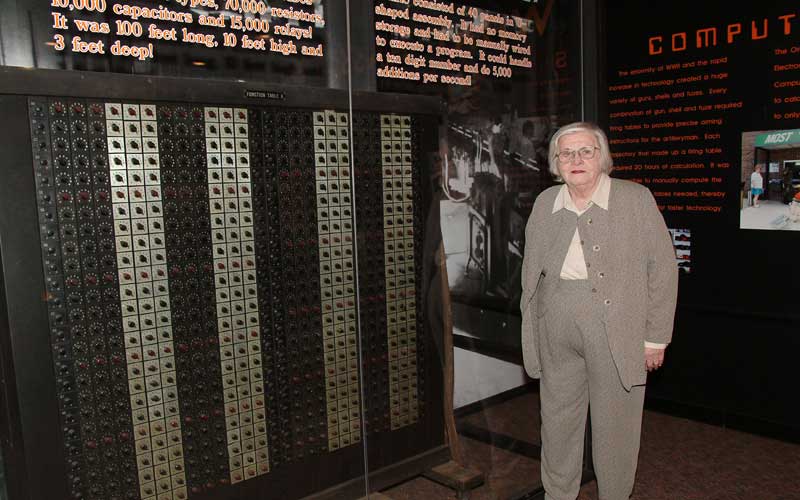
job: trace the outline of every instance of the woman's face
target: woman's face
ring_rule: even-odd
[[[569,187],[578,188],[591,188],[596,186],[601,173],[600,156],[599,146],[592,133],[582,131],[564,135],[558,139],[557,153],[574,152],[572,156],[564,161],[556,159],[559,173]],[[580,150],[592,151],[593,157],[589,159],[581,158]]]

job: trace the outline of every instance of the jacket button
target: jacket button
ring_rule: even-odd
[[[592,220],[590,217],[587,221],[587,225],[588,223],[589,225],[592,224]]]
[[[609,299],[605,299],[604,302],[604,304],[608,306],[609,305],[611,304],[611,300]]]
[[[598,245],[594,245],[592,248],[593,251],[598,252],[600,250],[600,246]]]
[[[598,272],[598,277],[600,278],[604,278],[605,276],[606,275],[602,272]]]

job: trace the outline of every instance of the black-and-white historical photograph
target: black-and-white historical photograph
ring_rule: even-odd
[[[441,202],[442,223],[451,291],[456,301],[490,303],[495,299],[505,305],[520,294],[519,276],[524,242],[524,227],[536,196],[555,182],[548,170],[547,153],[548,141],[553,129],[553,120],[547,116],[520,116],[514,108],[508,107],[496,115],[457,115],[447,125],[447,146],[443,164],[443,190],[446,198]]]

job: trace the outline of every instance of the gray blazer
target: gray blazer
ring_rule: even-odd
[[[633,182],[611,178],[608,211],[596,206],[590,208],[593,220],[594,243],[603,250],[592,254],[592,268],[587,270],[592,287],[597,290],[595,303],[586,305],[594,307],[601,321],[605,324],[610,349],[622,383],[626,389],[646,382],[644,342],[670,343],[677,297],[678,272],[672,240],[652,195],[647,188]],[[560,276],[560,271],[575,229],[575,214],[564,209],[553,214],[554,201],[561,186],[555,186],[546,190],[537,197],[526,227],[526,239],[522,271],[521,330],[523,358],[526,371],[533,379],[541,376],[538,345],[538,320],[548,309],[549,291]]]

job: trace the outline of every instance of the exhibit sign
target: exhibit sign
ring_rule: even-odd
[[[524,227],[537,195],[555,183],[548,171],[546,153],[548,138],[558,126],[578,119],[580,74],[579,2],[551,0],[528,2],[518,0],[453,2],[418,0],[400,2],[378,0],[374,1],[375,44],[375,73],[380,91],[436,95],[444,100],[447,111],[439,149],[440,176],[430,181],[442,185],[441,216],[450,287],[455,306],[464,305],[518,315],[521,261],[524,247]],[[455,314],[457,328],[472,330],[474,325]]]
[[[328,69],[325,62],[330,38],[328,2],[321,0],[180,0],[162,2],[131,0],[36,0],[29,2],[9,2],[4,9],[4,22],[0,27],[0,41],[3,47],[0,65],[57,69],[128,73],[167,76],[212,76],[216,78],[258,78],[271,77],[307,85],[325,86]]]
[[[535,22],[529,18],[483,10],[476,7],[452,2],[418,1],[412,3],[404,2],[386,5],[382,2],[376,4],[375,10],[377,76],[381,78],[393,78],[415,81],[425,84],[439,83],[470,86],[474,75],[491,76],[497,78],[511,78],[516,68],[531,69],[533,65],[531,37]]]
[[[202,46],[207,48],[234,47],[257,51],[279,53],[283,55],[299,54],[307,56],[321,57],[324,52],[322,44],[310,45],[306,42],[314,39],[314,28],[325,26],[324,16],[313,9],[314,1],[290,2],[286,8],[260,0],[179,0],[169,6],[140,6],[125,0],[50,0],[53,34],[52,50],[130,57],[143,61],[156,58],[154,42],[160,41]]]
[[[671,2],[669,10],[653,15],[653,7],[639,2],[620,2],[609,6],[608,67],[608,110],[610,138],[617,175],[649,186],[669,223],[714,224],[751,229],[800,229],[800,217],[791,218],[792,201],[800,188],[800,177],[795,160],[800,159],[800,144],[797,127],[800,122],[800,22],[795,2],[784,1],[742,5],[732,10],[725,2]],[[647,23],[630,23],[628,19],[647,19]]]

